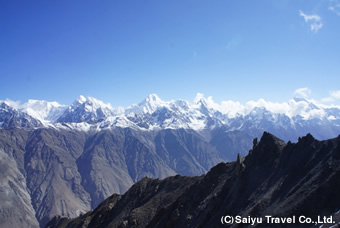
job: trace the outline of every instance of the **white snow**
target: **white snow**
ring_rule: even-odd
[[[339,119],[334,116],[334,115],[330,115],[327,119],[330,121],[336,120]]]
[[[96,109],[102,108],[105,109],[113,110],[112,106],[110,105],[112,104],[106,104],[103,102],[92,97],[88,97],[88,99],[83,102],[87,102],[88,104],[92,104],[93,108]]]
[[[18,109],[20,106],[20,101],[13,101],[9,99],[7,99],[3,101],[0,100],[0,103],[3,102],[9,106],[15,109]]]
[[[67,107],[66,105],[62,105],[57,102],[50,102],[43,100],[35,100],[30,99],[28,102],[21,105],[19,107],[20,110],[37,119],[46,124],[51,123],[53,123],[64,111]]]
[[[85,102],[86,102],[86,98],[82,95],[81,95],[77,98],[79,99],[76,99],[77,102],[81,104]]]
[[[140,103],[137,105],[133,105],[127,108],[125,112],[126,112],[126,114],[132,113],[139,114],[143,113],[146,114],[151,114],[161,107],[168,107],[168,102],[165,102],[160,99],[156,94],[150,94]]]
[[[206,128],[207,118],[214,118],[225,124],[229,123],[231,119],[239,118],[250,115],[253,120],[258,123],[261,118],[265,118],[276,123],[281,125],[285,128],[281,115],[285,115],[290,118],[290,124],[294,125],[293,117],[301,116],[303,120],[319,119],[328,118],[327,113],[324,108],[318,106],[304,99],[292,99],[288,102],[280,103],[269,102],[262,99],[255,101],[250,101],[243,105],[239,102],[230,101],[223,101],[219,104],[215,102],[212,97],[205,98],[203,94],[198,93],[195,98],[193,103],[181,100],[162,101],[156,94],[152,94],[146,97],[141,103],[125,108],[121,108],[114,114],[120,116],[113,125],[124,127],[138,126],[126,117],[134,117],[135,114],[142,118],[135,121],[148,121],[149,129],[158,128],[189,128],[197,130]],[[157,112],[162,109],[168,110],[167,114],[171,116],[161,116],[163,111]],[[152,115],[151,119],[142,120],[145,115]],[[337,118],[332,116],[328,120],[333,120]]]
[[[340,120],[340,107],[321,105],[313,100],[309,100],[297,98],[292,99],[287,102],[279,103],[271,102],[260,99],[256,101],[250,101],[245,104],[235,101],[227,100],[220,103],[216,103],[211,96],[206,98],[202,93],[198,93],[192,103],[182,100],[178,100],[164,101],[155,94],[151,94],[138,104],[132,105],[128,107],[113,107],[93,97],[85,97],[80,95],[71,106],[62,105],[57,102],[52,102],[41,100],[30,100],[22,105],[18,102],[9,100],[3,101],[11,107],[15,108],[43,122],[46,126],[50,126],[72,128],[77,128],[87,131],[91,129],[99,129],[114,127],[130,127],[144,129],[153,129],[170,128],[174,129],[183,128],[198,130],[206,128],[209,121],[209,128],[221,123],[227,125],[234,122],[233,128],[237,128],[242,127],[242,119],[246,118],[256,124],[260,124],[263,119],[270,121],[283,128],[287,128],[287,124],[291,127],[295,127],[296,124],[301,124],[301,121],[334,121],[337,125]],[[63,114],[66,109],[68,114],[76,116],[81,122],[87,114],[95,124],[81,123],[54,124],[54,122]]]
[[[96,128],[92,125],[85,122],[81,122],[83,123],[56,123],[55,122],[54,127],[62,129],[75,130],[87,132],[91,130]]]

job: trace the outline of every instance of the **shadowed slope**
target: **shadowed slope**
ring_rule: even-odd
[[[237,162],[221,163],[210,170],[207,174],[200,177],[172,177],[161,180],[154,180],[145,178],[136,184],[123,196],[116,195],[104,201],[101,205],[112,205],[107,207],[101,206],[92,212],[73,220],[62,218],[55,218],[46,227],[217,227],[221,225],[221,216],[228,215],[234,216],[239,215],[243,216],[262,217],[267,215],[283,217],[304,215],[316,220],[317,216],[328,216],[336,213],[340,208],[340,151],[340,137],[334,139],[322,141],[315,140],[310,134],[302,138],[296,143],[286,143],[265,131],[260,141],[254,140],[254,145],[248,156],[244,157],[238,156]],[[256,225],[265,227],[271,224],[262,223]],[[278,226],[285,226],[289,224],[278,224]],[[239,224],[233,224],[236,228]],[[299,227],[302,224],[294,224]]]

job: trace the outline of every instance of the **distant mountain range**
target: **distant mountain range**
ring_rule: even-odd
[[[320,105],[310,101],[296,98],[282,104],[271,103],[262,100],[241,105],[237,102],[227,101],[217,104],[210,99],[199,95],[192,104],[184,100],[163,101],[156,94],[151,94],[138,104],[123,108],[114,108],[110,105],[91,97],[86,98],[81,96],[68,106],[53,102],[30,100],[23,105],[9,100],[0,101],[0,184],[0,199],[4,202],[0,207],[0,227],[32,227],[43,226],[55,215],[74,217],[95,207],[113,193],[123,194],[135,183],[146,176],[153,178],[163,178],[174,175],[197,176],[204,174],[212,167],[221,162],[236,160],[238,154],[245,156],[252,147],[254,138],[259,137],[266,131],[273,133],[286,141],[294,141],[310,132],[318,139],[333,138],[340,134],[340,108]]]
[[[200,131],[222,128],[227,132],[238,131],[246,132],[250,135],[260,137],[263,131],[267,130],[286,140],[293,140],[309,132],[319,139],[324,139],[337,136],[340,131],[340,106],[327,106],[314,103],[301,98],[295,98],[285,103],[273,103],[262,100],[249,102],[245,105],[231,101],[225,101],[220,104],[214,103],[210,97],[208,99],[199,94],[193,103],[182,100],[166,101],[161,100],[156,94],[150,94],[141,103],[127,107],[114,108],[110,105],[91,97],[86,98],[81,96],[68,106],[53,102],[31,100],[21,105],[9,100],[0,101],[0,127],[5,129],[12,128],[40,128],[45,127],[72,129],[87,131],[98,131],[102,129],[111,129],[117,127],[148,131],[167,129],[189,129]]]
[[[244,227],[339,227],[340,220],[340,136],[331,140],[321,141],[315,140],[311,134],[301,138],[297,143],[286,143],[272,135],[265,132],[259,142],[255,141],[252,149],[246,158],[239,156],[236,162],[221,163],[212,168],[207,174],[197,177],[172,176],[163,180],[146,178],[133,185],[124,195],[114,194],[101,203],[96,209],[73,219],[57,216],[46,226],[49,228],[67,227],[72,228],[80,227],[84,228],[103,227],[202,227]],[[312,219],[310,223],[305,223],[306,218]]]

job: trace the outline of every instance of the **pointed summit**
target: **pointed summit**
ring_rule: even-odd
[[[73,110],[75,109],[86,102],[87,98],[82,95],[81,95],[76,99],[75,99],[71,105],[69,105],[68,109],[73,109]]]
[[[262,136],[259,143],[256,145],[259,145],[255,147],[253,151],[253,154],[257,154],[258,158],[260,158],[264,160],[269,160],[272,158],[276,158],[278,153],[279,153],[283,150],[282,149],[286,144],[284,141],[273,135],[272,134],[265,131]]]
[[[43,125],[40,121],[27,114],[16,109],[8,105],[6,101],[0,101],[0,128],[31,128],[42,127]]]
[[[108,109],[112,110],[113,109],[111,105],[109,104],[105,104],[104,102],[93,97],[87,97],[87,98],[82,95],[80,95],[73,103],[71,106],[74,110],[75,109],[80,106],[84,106],[86,108],[90,110],[103,109]]]
[[[156,95],[158,94],[151,93],[153,94],[149,94],[145,99],[145,101],[150,102],[161,102],[162,100]]]
[[[206,98],[205,98],[203,93],[197,93],[195,98],[194,101],[195,104],[199,104],[205,106],[207,106],[207,102]]]
[[[91,123],[96,123],[102,121],[108,117],[114,115],[113,110],[110,104],[106,104],[103,102],[92,97],[85,98],[82,94],[71,106],[69,106],[67,110],[58,118],[56,122],[63,123],[61,122],[76,123],[84,122]]]
[[[306,98],[294,97],[293,100],[298,103],[300,102],[304,102],[307,103],[310,110],[309,111],[313,109],[320,109],[318,106],[313,103],[311,102],[313,101],[308,100],[304,99]]]
[[[163,101],[155,94],[151,94],[149,95],[138,105],[142,106],[149,105],[154,107],[157,106],[161,105],[165,102]]]
[[[146,113],[151,114],[157,110],[158,108],[166,106],[166,102],[165,102],[159,98],[156,94],[149,94],[140,104],[139,102],[138,106],[133,108],[133,112],[138,113]]]
[[[212,117],[217,110],[213,108],[214,104],[214,103],[211,97],[210,96],[207,100],[204,96],[205,95],[201,93],[197,93],[196,98],[195,96],[194,102],[200,112],[204,115],[208,117]]]
[[[76,102],[80,104],[84,103],[85,101],[86,103],[86,98],[82,95],[81,95],[76,99],[75,103]]]
[[[279,138],[268,132],[264,131],[259,143],[258,144],[258,145],[263,144],[269,145],[274,144],[281,145],[285,145],[285,142]]]

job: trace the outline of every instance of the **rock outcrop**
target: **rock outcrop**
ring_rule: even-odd
[[[244,158],[239,156],[236,162],[221,163],[212,168],[207,174],[197,177],[186,177],[176,176],[167,178],[163,180],[145,178],[134,185],[123,195],[113,195],[107,199],[95,210],[74,219],[70,219],[63,217],[56,217],[46,226],[50,228],[61,227],[217,227],[221,226],[221,217],[225,215],[264,218],[268,215],[282,218],[295,216],[297,218],[302,215],[311,218],[316,222],[318,216],[332,216],[332,223],[323,227],[332,226],[339,222],[340,194],[340,136],[331,140],[319,141],[309,134],[299,139],[297,143],[286,143],[270,134],[265,132],[259,142],[254,141],[254,146],[248,155]],[[264,222],[255,224],[260,227],[269,227],[273,224]],[[285,227],[293,224],[279,223],[274,227]],[[242,227],[246,224],[228,224],[233,227]],[[297,221],[294,226],[305,226]],[[314,226],[314,223],[307,226]]]

